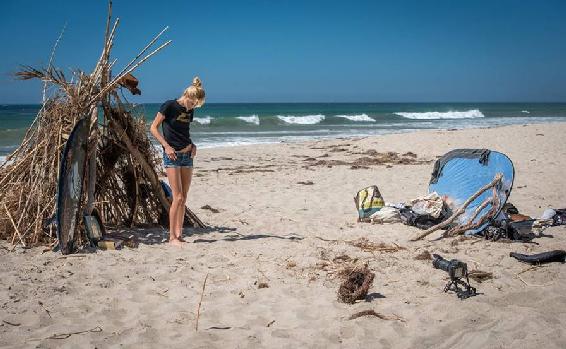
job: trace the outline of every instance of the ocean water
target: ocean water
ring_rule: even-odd
[[[210,103],[195,111],[195,118],[191,129],[193,141],[201,148],[298,141],[326,138],[378,135],[413,131],[427,129],[458,129],[520,124],[559,122],[566,122],[566,103],[261,103],[257,104],[251,103]],[[0,162],[20,144],[27,128],[32,122],[40,107],[39,105],[0,105]],[[150,123],[159,109],[160,104],[142,104],[132,107]]]

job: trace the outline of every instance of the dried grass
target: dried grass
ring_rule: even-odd
[[[369,288],[372,286],[375,275],[376,274],[370,271],[366,263],[364,266],[356,268],[352,270],[343,270],[342,273],[344,279],[338,290],[338,300],[344,303],[353,304],[357,300],[363,300],[367,296]]]
[[[347,241],[348,244],[352,246],[357,247],[366,252],[386,252],[388,253],[397,252],[401,250],[405,250],[406,248],[400,246],[394,243],[390,245],[382,242],[373,242],[364,237],[351,241]]]

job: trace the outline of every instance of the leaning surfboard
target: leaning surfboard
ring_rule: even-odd
[[[60,167],[58,184],[56,217],[57,225],[57,236],[62,254],[73,253],[81,203],[87,153],[87,146],[89,130],[88,118],[83,118],[77,122],[68,139],[63,152]]]
[[[505,154],[487,149],[457,149],[447,153],[436,161],[429,185],[429,193],[435,192],[440,196],[453,212],[462,206],[467,199],[471,197],[483,187],[492,182],[497,174],[501,174],[502,178],[498,185],[492,189],[484,192],[471,202],[462,215],[458,217],[457,225],[471,228],[466,230],[466,234],[474,234],[482,231],[498,214],[510,195],[514,178],[514,167],[512,162]]]

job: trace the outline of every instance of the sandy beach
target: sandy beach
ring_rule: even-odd
[[[0,346],[15,348],[108,348],[360,348],[565,348],[566,340],[566,266],[557,262],[534,268],[509,257],[510,252],[533,253],[566,248],[566,226],[548,228],[534,243],[503,243],[470,238],[450,238],[434,241],[441,233],[435,233],[423,241],[408,241],[419,229],[399,224],[376,225],[358,222],[353,197],[359,189],[376,184],[387,202],[404,202],[426,193],[434,160],[454,148],[487,148],[506,153],[515,164],[515,184],[509,200],[524,214],[538,218],[546,208],[566,208],[564,177],[566,166],[565,123],[451,131],[428,131],[372,137],[207,149],[200,150],[195,161],[195,175],[187,204],[210,228],[198,230],[185,229],[188,243],[180,249],[161,242],[168,232],[159,228],[135,229],[121,233],[141,237],[138,248],[65,256],[39,247],[12,251],[7,241],[0,241]],[[470,269],[493,273],[494,279],[472,283],[481,294],[463,301],[442,291],[449,275],[432,267],[430,260],[414,259],[425,251],[465,261]],[[367,299],[350,305],[336,301],[339,282],[336,273],[344,263],[367,263],[376,276]],[[392,252],[364,250],[351,244],[361,238],[399,248]],[[365,316],[350,320],[350,316],[362,310],[374,310],[384,318]]]

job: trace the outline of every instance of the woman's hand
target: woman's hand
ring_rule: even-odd
[[[191,153],[191,157],[193,157],[193,159],[196,155],[196,145],[194,144],[190,144],[178,152],[183,153]]]
[[[166,155],[172,160],[174,161],[177,160],[177,156],[175,150],[170,146],[168,145],[164,147]]]

